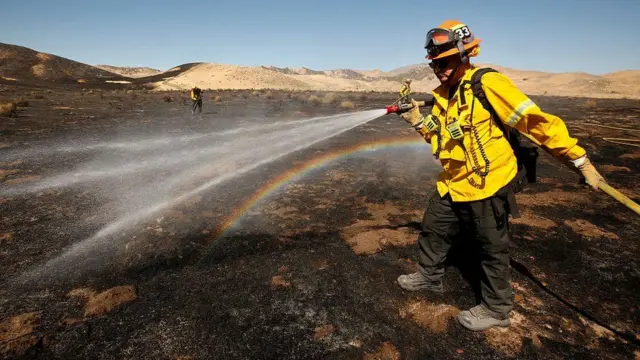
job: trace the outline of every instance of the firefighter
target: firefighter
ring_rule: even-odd
[[[192,114],[196,114],[195,113],[196,108],[198,108],[200,114],[202,111],[202,90],[196,86],[191,89],[190,96],[192,100]]]
[[[408,79],[405,79],[402,86],[400,90],[400,99],[398,102],[402,104],[410,103],[409,95],[411,94],[411,86],[410,88],[411,83],[411,79],[406,78]]]
[[[443,292],[444,263],[453,241],[464,241],[457,235],[460,229],[471,230],[466,242],[478,246],[476,254],[481,266],[481,300],[479,304],[456,315],[458,322],[467,329],[478,331],[497,326],[506,327],[510,325],[509,314],[513,307],[509,270],[509,216],[518,211],[514,196],[523,177],[517,159],[504,130],[513,129],[528,134],[537,140],[557,158],[580,170],[587,184],[597,190],[599,181],[605,181],[590,161],[584,148],[578,145],[577,139],[571,137],[562,119],[543,110],[517,88],[509,78],[498,72],[487,72],[481,78],[481,89],[486,99],[477,99],[471,87],[472,75],[480,69],[470,63],[469,58],[479,54],[481,40],[475,37],[468,26],[458,21],[448,20],[428,32],[425,47],[430,65],[441,84],[431,92],[435,101],[430,114],[422,115],[416,101],[410,100],[415,106],[411,111],[401,115],[431,146],[433,154],[444,167],[437,180],[437,189],[430,198],[423,217],[422,228],[417,240],[419,247],[419,272],[399,276],[397,282],[402,288],[412,291],[425,289],[437,292]],[[480,105],[480,100],[486,100],[491,107],[491,111]]]

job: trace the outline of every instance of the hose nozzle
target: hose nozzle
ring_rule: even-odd
[[[394,113],[399,114],[409,111],[409,110],[413,109],[414,105],[411,103],[408,104],[394,105],[393,105],[386,107],[386,114]],[[425,106],[427,102],[425,101],[417,101],[417,105],[420,106]]]

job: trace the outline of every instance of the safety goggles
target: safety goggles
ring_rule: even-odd
[[[426,36],[425,48],[430,56],[434,57],[446,51],[456,48],[461,54],[464,50],[463,44],[473,40],[473,36],[467,26],[463,26],[454,30],[438,28],[431,29]]]
[[[441,53],[455,48],[458,41],[458,36],[455,32],[448,29],[435,28],[429,31],[426,36],[425,48],[429,56],[436,56]]]

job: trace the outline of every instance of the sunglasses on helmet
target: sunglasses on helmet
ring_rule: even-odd
[[[454,30],[439,28],[430,29],[426,36],[425,48],[430,56],[434,57],[446,51],[456,48],[462,53],[464,49],[463,44],[473,40],[473,36],[467,27],[465,26]]]

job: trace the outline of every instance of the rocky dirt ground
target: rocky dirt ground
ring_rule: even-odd
[[[49,189],[30,194],[2,195],[0,208],[0,358],[57,359],[468,359],[511,358],[534,359],[640,359],[640,250],[637,240],[640,218],[608,196],[580,186],[577,176],[543,153],[538,171],[539,182],[528,187],[518,198],[523,216],[512,225],[512,279],[516,304],[511,328],[471,333],[454,322],[456,311],[475,305],[476,271],[463,233],[448,263],[444,295],[403,292],[395,283],[396,276],[415,269],[419,223],[439,170],[418,140],[410,146],[380,147],[375,151],[349,152],[360,143],[399,143],[420,139],[396,115],[382,117],[260,169],[255,173],[188,200],[139,227],[122,241],[104,245],[99,257],[69,265],[57,272],[23,277],[106,224],[98,220],[69,227],[90,214],[98,214],[109,205],[88,186]],[[23,99],[17,118],[0,118],[0,179],[3,190],[37,182],[61,168],[72,168],[79,155],[61,153],[54,161],[42,161],[33,150],[47,144],[73,144],[77,139],[116,140],[122,135],[187,134],[234,126],[234,121],[258,114],[265,123],[287,118],[299,118],[383,107],[393,100],[393,94],[327,94],[237,91],[205,93],[204,114],[191,117],[185,93],[153,93],[141,90],[19,88],[3,85],[0,102]],[[638,133],[619,129],[638,126],[640,102],[629,100],[533,97],[545,109],[562,117],[613,186],[639,203],[638,181],[640,149],[607,142],[601,138],[633,138]],[[279,176],[332,153],[343,155],[279,183]]]

